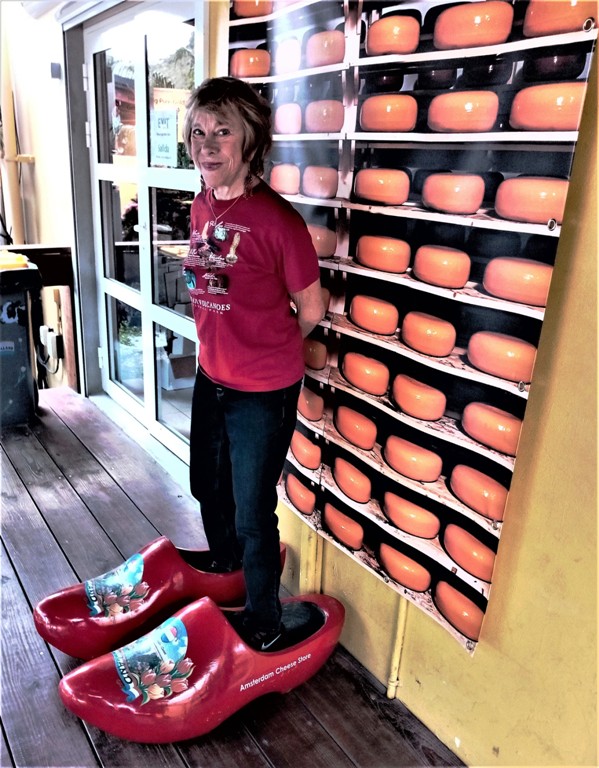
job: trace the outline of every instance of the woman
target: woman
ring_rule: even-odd
[[[202,176],[202,188],[192,204],[190,248],[184,267],[200,344],[199,363],[193,397],[190,442],[190,479],[192,495],[199,500],[205,532],[217,571],[243,568],[248,593],[237,630],[255,649],[266,650],[281,646],[280,559],[276,488],[294,429],[297,404],[304,369],[302,341],[324,316],[317,257],[307,227],[298,212],[260,178],[264,170],[264,159],[271,146],[271,107],[249,84],[231,77],[207,79],[193,92],[188,102],[183,135],[188,153]]]

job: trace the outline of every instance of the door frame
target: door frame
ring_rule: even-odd
[[[193,321],[153,303],[151,276],[147,277],[137,295],[125,286],[103,275],[103,260],[97,201],[98,179],[92,169],[94,134],[93,120],[88,120],[93,93],[93,83],[85,82],[85,65],[89,60],[89,41],[135,19],[153,9],[171,12],[180,18],[183,7],[193,12],[195,35],[195,83],[200,82],[208,71],[207,33],[209,8],[202,0],[192,0],[186,3],[143,2],[97,3],[103,11],[64,24],[67,105],[71,129],[70,144],[76,255],[74,262],[78,287],[80,329],[78,348],[82,392],[89,397],[105,393],[128,414],[132,415],[148,433],[184,461],[188,461],[188,447],[185,442],[157,420],[153,328],[158,324],[195,340]],[[115,296],[142,310],[144,318],[142,330],[145,394],[143,405],[139,403],[103,375],[102,360],[108,350],[104,304],[106,295]],[[150,231],[149,189],[163,187],[195,192],[199,181],[195,170],[154,168],[147,166],[139,173],[137,181],[140,197],[140,233]],[[140,68],[135,80],[141,97],[137,105],[138,114],[144,116],[136,126],[139,154],[147,158],[147,116],[146,66]],[[140,235],[140,260],[151,273],[151,242],[147,236],[143,245]],[[144,34],[140,32],[138,55],[142,55]],[[100,177],[110,181],[110,168],[103,164],[103,169],[109,173]]]

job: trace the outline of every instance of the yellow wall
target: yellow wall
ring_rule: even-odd
[[[495,568],[491,597],[477,650],[471,657],[443,628],[414,606],[407,604],[407,621],[401,652],[397,697],[467,764],[504,766],[597,765],[597,609],[597,508],[596,485],[597,457],[597,226],[597,84],[596,59],[583,119],[547,313],[544,321],[536,368]],[[378,579],[326,542],[322,559],[322,588],[345,603],[348,619],[340,642],[386,685],[389,676],[398,602],[402,600]],[[287,521],[294,514],[281,505],[282,532],[290,546],[292,563],[303,559],[301,528]]]

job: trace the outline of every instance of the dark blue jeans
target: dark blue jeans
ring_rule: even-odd
[[[297,403],[302,381],[287,388],[268,392],[242,392],[215,384],[198,368],[193,396],[190,441],[190,485],[192,494],[200,503],[205,532],[212,555],[217,562],[224,564],[242,563],[247,591],[245,611],[250,623],[258,630],[275,630],[279,628],[281,615],[279,592],[281,571],[278,520],[275,512],[278,501],[276,488],[295,427]]]

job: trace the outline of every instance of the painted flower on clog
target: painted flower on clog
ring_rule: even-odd
[[[113,656],[122,687],[129,702],[141,697],[141,704],[145,704],[153,700],[158,700],[186,690],[189,686],[188,679],[194,668],[193,662],[186,654],[188,641],[186,628],[178,618],[173,617],[150,633],[113,652]]]

